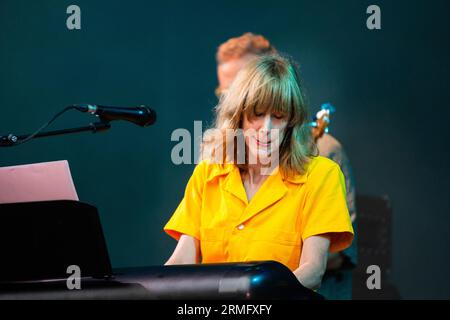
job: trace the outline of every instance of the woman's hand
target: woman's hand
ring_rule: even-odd
[[[195,264],[199,262],[199,241],[193,237],[188,235],[181,235],[177,245],[172,255],[165,264],[166,265],[189,264]]]
[[[327,259],[330,242],[329,237],[325,234],[323,235],[311,236],[306,239],[303,244],[299,267],[293,272],[302,285],[310,289],[315,290],[319,288],[321,283],[322,277],[325,272],[327,264]]]

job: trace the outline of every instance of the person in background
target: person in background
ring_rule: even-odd
[[[263,36],[248,32],[238,37],[231,38],[220,45],[216,53],[218,85],[216,89],[216,95],[219,97],[226,92],[241,69],[253,59],[259,56],[264,55],[276,54],[278,50]],[[355,239],[350,247],[344,251],[329,254],[327,266],[327,271],[323,279],[319,292],[327,298],[333,300],[342,299],[346,300],[352,298],[352,274],[351,270],[356,266],[357,260],[357,235],[355,231]],[[316,140],[317,145],[320,155],[328,158],[339,164],[345,178],[346,195],[347,205],[353,226],[356,232],[355,183],[351,165],[346,153],[342,145],[336,138],[326,132]]]
[[[269,42],[266,38],[260,35],[255,35],[251,33],[245,33],[241,36],[236,38],[232,38],[220,45],[216,55],[217,67],[217,75],[219,84],[215,92],[219,98],[228,89],[239,71],[250,61],[254,58],[262,55],[278,53],[277,51]]]

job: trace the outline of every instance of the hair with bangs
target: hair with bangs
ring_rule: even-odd
[[[279,168],[284,175],[303,174],[311,157],[317,154],[317,148],[312,138],[310,129],[307,124],[308,115],[305,100],[300,83],[298,72],[295,64],[288,59],[279,55],[266,55],[255,58],[240,71],[227,92],[222,96],[216,109],[216,117],[214,130],[209,130],[205,133],[202,145],[202,150],[206,149],[220,151],[223,163],[234,163],[243,170],[247,170],[248,166],[247,162],[243,163],[236,163],[236,149],[238,137],[229,137],[230,130],[242,129],[244,114],[250,119],[259,113],[271,112],[285,116],[288,121],[285,133],[279,149]],[[233,143],[234,153],[230,156],[229,151],[229,143]],[[221,135],[221,139],[211,138],[212,133]],[[209,155],[214,157],[214,152]]]

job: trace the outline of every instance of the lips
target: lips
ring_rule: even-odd
[[[262,141],[256,138],[255,137],[258,146],[265,147],[269,147],[271,143],[271,141]]]

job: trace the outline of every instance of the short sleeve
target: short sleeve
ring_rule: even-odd
[[[196,166],[193,173],[188,182],[185,190],[184,197],[170,219],[164,227],[164,231],[178,241],[182,234],[190,235],[197,239],[200,239],[200,221],[202,202],[203,187],[205,180],[206,169],[207,163],[202,162]]]
[[[347,207],[346,200],[345,179],[338,165],[326,159],[325,165],[316,166],[311,172],[306,185],[306,197],[302,215],[302,238],[303,242],[308,237],[327,233],[331,235],[330,252],[336,252],[344,250],[351,245],[354,234],[350,217]]]

